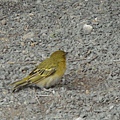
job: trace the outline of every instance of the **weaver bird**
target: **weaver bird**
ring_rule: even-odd
[[[29,85],[35,85],[41,88],[48,88],[54,85],[60,81],[60,79],[64,74],[66,70],[66,52],[65,52],[61,50],[57,50],[59,51],[56,51],[50,55],[50,57],[42,61],[29,75],[21,80],[14,82],[10,84],[12,87],[13,88],[13,92],[24,86]]]

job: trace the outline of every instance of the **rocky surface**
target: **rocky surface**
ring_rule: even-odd
[[[0,116],[1,120],[120,120],[120,0],[104,0],[103,1],[97,0],[35,0],[1,0],[0,3],[0,70]],[[59,49],[69,52],[67,59],[67,70],[60,84],[59,84],[54,87],[44,91],[34,87],[27,87],[20,90],[18,92],[12,93],[8,85],[12,82],[19,80],[28,75],[37,64],[50,55],[50,54]]]

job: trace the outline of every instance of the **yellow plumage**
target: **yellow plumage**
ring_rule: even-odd
[[[57,51],[53,53],[52,53],[50,57],[46,59],[37,66],[29,75],[21,80],[14,82],[10,84],[13,88],[13,91],[15,91],[21,87],[27,85],[32,85],[32,84],[36,85],[41,88],[48,88],[54,85],[59,82],[61,77],[64,75],[66,68],[66,53],[63,51],[59,50]]]

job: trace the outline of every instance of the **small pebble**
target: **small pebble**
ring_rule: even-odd
[[[83,30],[85,34],[87,34],[91,33],[91,32],[93,28],[91,25],[84,24],[83,26]]]

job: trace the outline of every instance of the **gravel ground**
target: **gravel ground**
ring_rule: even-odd
[[[55,0],[1,0],[0,3],[0,70],[0,119],[3,120],[120,120],[120,0]],[[12,93],[10,88],[8,86],[11,82],[19,80],[26,76],[38,63],[50,55],[50,54],[59,49],[69,52],[67,59],[67,70],[61,82],[54,87],[44,91],[34,87],[27,87],[20,90],[18,92]]]

